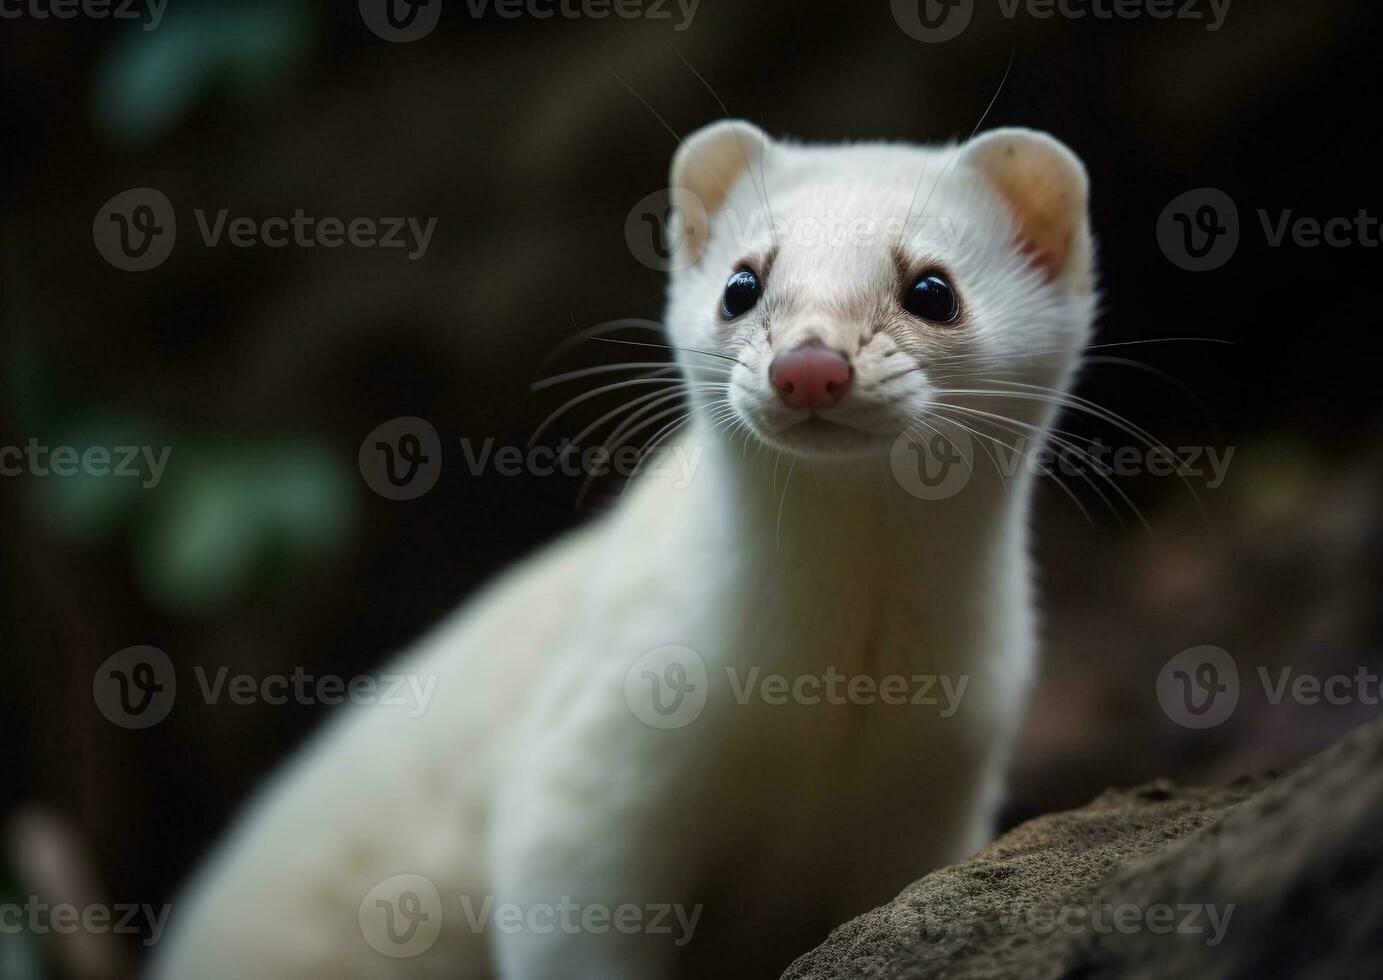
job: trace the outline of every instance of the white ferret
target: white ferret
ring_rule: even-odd
[[[1006,475],[985,461],[990,445],[1040,444],[1089,340],[1095,305],[1086,177],[1079,159],[1052,137],[1026,130],[997,130],[958,146],[780,144],[745,122],[721,121],[685,139],[671,167],[687,260],[672,271],[665,325],[692,398],[692,416],[675,444],[696,460],[690,481],[643,474],[613,511],[520,565],[421,643],[394,670],[435,683],[431,705],[350,707],[262,792],[172,914],[172,932],[151,972],[159,980],[336,980],[434,977],[447,980],[648,980],[776,976],[836,925],[883,902],[924,872],[966,856],[988,841],[1009,753],[1033,674],[1036,645],[1027,534],[1032,477],[1026,466]]]

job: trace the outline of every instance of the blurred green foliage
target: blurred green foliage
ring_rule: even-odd
[[[126,144],[146,144],[164,135],[209,91],[223,92],[237,99],[250,100],[270,92],[313,54],[315,21],[312,5],[296,0],[265,0],[231,5],[211,2],[168,4],[163,21],[155,31],[131,30],[122,33],[99,62],[94,75],[93,105],[97,130],[108,138]]]
[[[23,930],[15,932],[0,929],[0,980],[40,980],[44,975],[35,937]],[[22,906],[25,900],[10,873],[0,864],[0,906]]]
[[[145,592],[162,607],[188,612],[209,612],[248,592],[261,572],[297,571],[334,550],[346,540],[355,526],[357,482],[329,447],[308,439],[234,446],[194,445],[173,453],[170,484],[141,527],[134,551],[138,577]]]
[[[105,404],[90,404],[63,387],[32,347],[20,344],[10,360],[8,402],[26,432],[43,434],[37,441],[46,447],[71,446],[81,455],[90,447],[137,447],[156,458],[168,453],[155,493],[150,485],[153,471],[141,454],[139,476],[95,475],[79,470],[70,476],[52,474],[29,478],[29,502],[46,530],[69,541],[86,542],[124,532],[132,534],[133,561],[138,582],[151,602],[171,613],[209,615],[250,591],[258,578],[298,572],[344,545],[356,527],[359,483],[347,458],[319,437],[205,438],[177,431],[175,427]]]

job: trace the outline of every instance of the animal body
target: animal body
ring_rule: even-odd
[[[927,870],[964,858],[989,840],[1005,767],[1035,669],[1036,635],[1028,536],[1032,474],[989,464],[999,445],[1040,445],[1089,341],[1095,304],[1085,169],[1069,149],[1045,134],[1010,128],[944,147],[884,144],[809,145],[771,140],[749,123],[722,120],[685,139],[670,175],[678,244],[664,324],[685,384],[689,416],[668,445],[694,462],[687,480],[649,473],[635,479],[614,509],[512,569],[398,661],[390,672],[436,680],[426,712],[379,705],[349,707],[256,797],[173,912],[171,933],[151,971],[156,980],[340,980],[435,977],[450,980],[653,980],[774,977],[839,923],[883,902]]]

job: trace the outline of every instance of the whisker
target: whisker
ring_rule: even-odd
[[[1075,506],[1091,527],[1095,526],[1091,516],[1074,492],[1056,474],[1049,474],[1058,487]],[[1006,443],[976,428],[970,430],[976,435],[992,441],[997,445],[1008,449],[1021,458],[1027,458],[1031,455],[1024,450]],[[953,419],[937,411],[936,416],[957,425],[962,425],[959,420]],[[1023,439],[1023,432],[1008,426],[1000,426]],[[1096,493],[1107,506],[1111,506],[1100,490],[1095,486]],[[1115,517],[1119,519],[1116,511]],[[946,406],[954,408],[958,406]]]
[[[716,352],[670,345],[631,341],[627,341],[604,337],[592,337],[588,339],[606,343],[661,349],[673,351],[678,351],[723,359],[747,367],[743,362],[732,356]]]
[[[763,168],[763,159],[767,154],[767,141],[765,137],[760,154],[759,180],[756,187],[769,219],[769,226],[775,248],[778,246],[776,223],[773,217],[773,210],[769,200]],[[672,45],[675,54],[699,81],[716,102],[726,118],[730,118],[731,114],[725,103],[704,77],[682,54],[676,45]],[[750,167],[749,155],[738,133],[736,139],[747,169]]]
[[[665,433],[670,435],[669,429],[674,430],[694,416],[698,408],[703,408],[708,412],[720,406],[718,402],[712,402],[702,406],[694,405],[687,411],[672,422],[664,425],[640,446],[637,454],[640,467],[649,453],[661,445]],[[640,432],[657,422],[652,418],[627,434],[627,438],[632,438]],[[661,414],[658,418],[665,418],[668,413]],[[672,409],[676,411],[681,409]]]
[[[1106,356],[1097,356],[1083,359],[1086,364],[1105,364],[1138,370],[1164,381],[1176,388],[1188,397],[1201,414],[1211,431],[1212,437],[1218,439],[1220,430],[1208,406],[1186,383],[1168,372],[1132,359]]]
[[[781,550],[781,536],[782,518],[787,495],[797,459],[795,455],[791,460],[785,480],[783,491],[778,508],[775,532],[775,545]]]
[[[668,378],[643,378],[629,379],[602,386],[571,398],[543,420],[529,440],[529,447],[533,446],[553,422],[567,411],[579,404],[606,393],[630,387],[646,385],[685,385],[689,383],[675,376]]]
[[[644,413],[633,415],[623,421],[610,433],[608,442],[613,442],[616,449],[623,444],[622,439],[630,425],[637,423]],[[654,404],[660,405],[675,398],[679,400],[686,398],[687,392],[680,391],[665,395]],[[678,410],[684,406],[675,406]]]
[[[1137,517],[1146,530],[1151,532],[1151,526],[1131,499],[1108,474],[1104,473],[1099,464],[1092,456],[1071,440],[1062,438],[1061,430],[1054,430],[1005,416],[951,403],[943,403],[947,408],[969,414],[992,419],[1028,430],[1041,436],[1045,436],[1058,446],[1079,456],[1122,500]],[[1119,521],[1123,522],[1118,511],[1090,477],[1088,472],[1082,472],[1081,476]]]
[[[974,138],[996,104],[1011,73],[1016,55],[1016,48],[1011,50],[1007,67],[996,91],[966,141],[958,146],[956,151],[943,169],[924,202],[921,214],[925,216],[927,206],[935,192],[959,159],[961,149]],[[914,189],[913,197],[903,224],[902,237],[906,237],[922,176],[925,172],[925,167]]]
[[[992,438],[959,420],[945,416],[940,413],[931,413],[936,417],[954,426],[971,435],[987,438]],[[1005,475],[997,459],[984,443],[980,443],[980,447],[990,459],[996,473],[999,477],[1004,488],[1006,496],[1010,496],[1009,486]]]
[[[663,411],[656,412],[641,425],[628,433],[630,436],[648,426],[670,415],[683,411],[683,406],[679,404]],[[587,473],[578,492],[574,505],[577,510],[581,509],[587,494],[593,483],[596,473],[592,471]],[[613,462],[614,454],[623,446],[624,442],[620,441],[611,446],[604,446],[605,457],[607,461]],[[634,470],[630,475],[637,473],[638,467],[642,462],[642,457],[640,456]],[[646,406],[645,411],[655,409],[656,405]],[[615,436],[611,434],[610,440],[614,440]]]
[[[580,431],[573,439],[562,455],[563,460],[573,451],[579,451],[583,442],[587,436],[615,417],[625,412],[643,411],[639,406],[646,408],[655,408],[666,401],[683,397],[684,393],[680,389],[669,392],[662,390],[636,397],[621,404],[603,415]]]
[[[538,391],[559,384],[599,374],[619,371],[653,369],[658,369],[657,373],[662,373],[679,370],[679,365],[669,362],[631,362],[627,363],[600,365],[567,372],[537,381],[530,386],[531,390]],[[690,370],[709,371],[716,371],[726,376],[730,375],[730,369],[709,365],[691,365]]]
[[[1014,426],[1021,425],[1040,434],[1044,429],[1001,416],[947,403],[937,403],[954,410],[981,416],[991,420],[1005,431],[1021,439],[1027,439],[1027,434]],[[1089,523],[1094,526],[1093,520],[1085,508],[1071,490],[1054,474],[1048,473],[1078,508]],[[1030,458],[1031,453],[1024,449],[996,441],[997,445],[1002,445],[1023,459]],[[1114,512],[1116,519],[1123,521],[1099,488],[1092,483],[1092,487],[1103,503]],[[994,439],[995,437],[983,433],[986,438]]]
[[[570,316],[575,333],[560,342],[538,363],[537,374],[544,370],[564,353],[602,333],[639,329],[661,334],[664,329],[660,321],[641,318],[623,318],[603,322],[587,328],[577,328],[575,314]]]
[[[708,411],[719,406],[721,400],[728,405],[728,399],[722,399],[704,406],[693,405],[692,409],[685,415],[662,428],[643,444],[639,451],[640,465],[646,456],[669,439],[694,416],[698,407],[704,407]],[[621,496],[627,487],[630,481],[620,491]],[[733,416],[733,410],[729,414]]]
[[[883,384],[907,375],[913,373],[925,370],[925,367],[921,365],[916,365],[879,379],[878,384]]]
[[[966,393],[1044,402],[1087,414],[1119,429],[1126,434],[1138,439],[1148,448],[1165,452],[1179,464],[1185,464],[1181,457],[1154,436],[1123,416],[1086,398],[1058,389],[1027,383],[995,380],[993,383],[1021,389],[1038,394],[1004,391],[972,391]],[[1199,498],[1188,480],[1182,475],[1183,481],[1195,500],[1204,517],[1204,511]]]
[[[965,455],[951,438],[941,431],[920,418],[913,418],[915,423],[923,426],[929,431],[946,441],[956,453],[966,460],[967,464],[973,472],[973,458]]]
[[[605,69],[622,86],[641,103],[642,103],[679,145],[683,144],[684,140],[650,104],[606,62],[602,59],[597,58]],[[729,190],[714,171],[710,171],[711,177],[721,189],[725,197],[729,197]]]
[[[1191,342],[1233,346],[1235,342],[1216,338],[1194,337],[1169,337],[1085,345],[1078,348],[1013,349],[987,354],[968,352],[929,358],[927,366],[966,361],[979,365],[987,363],[1009,363],[1016,357],[1034,357],[1050,355],[1072,355],[1091,351],[1153,344]]]

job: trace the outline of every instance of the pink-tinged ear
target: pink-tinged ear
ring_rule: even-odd
[[[990,182],[1009,205],[1016,220],[1020,243],[1051,281],[1065,281],[1075,288],[1089,289],[1092,277],[1087,174],[1079,158],[1064,144],[1045,133],[1018,128],[990,131],[967,144],[962,150],[962,159]]]
[[[673,200],[685,222],[682,232],[690,242],[703,247],[709,233],[709,222],[724,205],[734,185],[743,177],[757,181],[762,177],[757,169],[767,150],[768,138],[759,128],[743,120],[722,120],[703,127],[685,138],[673,158],[670,179]]]

